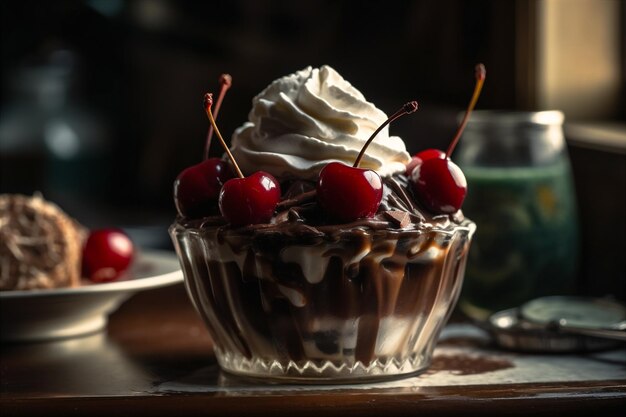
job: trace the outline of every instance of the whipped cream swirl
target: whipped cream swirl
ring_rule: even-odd
[[[268,172],[280,179],[296,178],[313,179],[326,164],[336,161],[352,165],[364,144],[377,127],[387,119],[387,115],[365,99],[363,95],[331,67],[314,68],[310,67],[276,80],[253,99],[253,107],[249,114],[249,121],[236,130],[233,136],[231,150],[245,175],[260,170]],[[390,136],[386,126],[368,148],[360,167],[376,170],[383,177],[405,171],[405,164],[411,160],[402,139],[396,136]]]

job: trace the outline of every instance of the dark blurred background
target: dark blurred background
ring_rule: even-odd
[[[626,183],[625,4],[619,0],[527,0],[505,1],[476,0],[364,1],[285,1],[63,0],[59,1],[5,0],[1,2],[1,44],[2,94],[0,113],[0,192],[31,193],[38,190],[89,226],[115,225],[162,230],[175,216],[171,193],[173,180],[184,167],[200,161],[208,124],[200,102],[205,91],[217,91],[218,75],[227,71],[235,80],[219,115],[220,128],[227,136],[247,118],[252,97],[274,79],[310,65],[329,64],[388,114],[409,99],[419,99],[422,110],[394,125],[393,132],[404,138],[411,153],[430,147],[445,147],[456,129],[457,114],[466,106],[474,86],[473,69],[477,62],[485,63],[489,75],[477,108],[523,110],[561,109],[567,116],[566,132],[576,181],[582,221],[583,247],[590,259],[582,267],[588,283],[610,274],[610,283],[597,285],[596,292],[625,293],[624,252]]]

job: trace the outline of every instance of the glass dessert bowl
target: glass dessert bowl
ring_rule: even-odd
[[[296,380],[335,381],[371,380],[420,372],[429,366],[436,341],[458,298],[474,224],[466,220],[441,229],[421,230],[369,230],[357,227],[338,230],[333,233],[296,235],[270,230],[233,230],[177,223],[171,227],[191,300],[205,322],[213,338],[216,357],[223,370],[242,375]]]
[[[189,297],[213,337],[216,357],[223,370],[239,375],[309,383],[356,382],[383,379],[422,372],[429,366],[436,342],[458,299],[475,224],[463,216],[460,208],[466,189],[464,176],[448,157],[460,134],[446,153],[433,150],[410,157],[401,138],[389,136],[386,124],[417,109],[417,102],[409,102],[388,118],[330,67],[309,68],[274,81],[254,99],[248,122],[236,130],[229,150],[214,121],[211,94],[204,97],[208,117],[230,160],[207,160],[182,172],[174,184],[174,195],[179,215],[169,230],[180,261]],[[219,104],[231,77],[223,78]],[[227,174],[229,163],[239,177]]]

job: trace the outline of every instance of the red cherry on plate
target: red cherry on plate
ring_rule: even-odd
[[[82,260],[82,265],[83,275],[95,282],[107,282],[116,280],[130,265],[134,255],[134,245],[128,236],[122,231],[118,229],[100,229],[95,230],[90,233],[83,249]]]
[[[362,218],[372,217],[377,211],[382,199],[383,185],[380,176],[373,170],[351,167],[337,162],[333,162],[326,165],[320,172],[317,187],[318,201],[329,217],[342,222],[347,222]]]
[[[179,174],[174,183],[174,199],[177,210],[182,216],[190,218],[198,218],[213,214],[217,214],[217,203],[220,191],[222,186],[225,182],[233,177],[233,173],[226,162],[218,158],[210,158],[200,163],[185,169]]]
[[[416,165],[420,164],[423,160],[434,158],[446,158],[445,152],[437,149],[427,149],[417,153],[417,154],[412,157],[411,161],[407,164],[406,169],[406,175],[410,177],[412,172]]]
[[[270,221],[281,196],[281,190],[278,182],[272,175],[262,171],[258,171],[247,177],[230,179],[222,187],[219,197],[219,209],[223,216],[234,226],[241,226],[253,224],[266,223]]]

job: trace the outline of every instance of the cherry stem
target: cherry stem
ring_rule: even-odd
[[[219,79],[220,87],[220,91],[214,109],[214,118],[217,118],[223,99],[227,91],[232,85],[232,77],[228,74],[222,74]],[[209,158],[209,152],[214,129],[212,125],[210,125],[207,133],[204,152],[204,158],[205,160]]]
[[[470,102],[467,108],[461,123],[458,128],[456,133],[446,152],[446,158],[449,158],[456,146],[467,124],[469,117],[475,106],[479,97],[480,93],[486,77],[486,71],[485,67],[482,63],[475,66],[475,74],[476,82],[474,91]]]
[[[211,109],[213,102],[213,98],[211,93],[206,93],[204,96],[204,105],[207,116],[221,144],[228,156],[234,167],[239,178],[245,178],[234,158],[222,136],[215,122]]]
[[[354,163],[352,167],[358,167],[364,155],[367,148],[380,131],[386,126],[390,123],[394,121],[404,115],[414,113],[418,108],[418,101],[412,101],[405,104],[382,124],[375,131],[366,142],[361,150]]]

